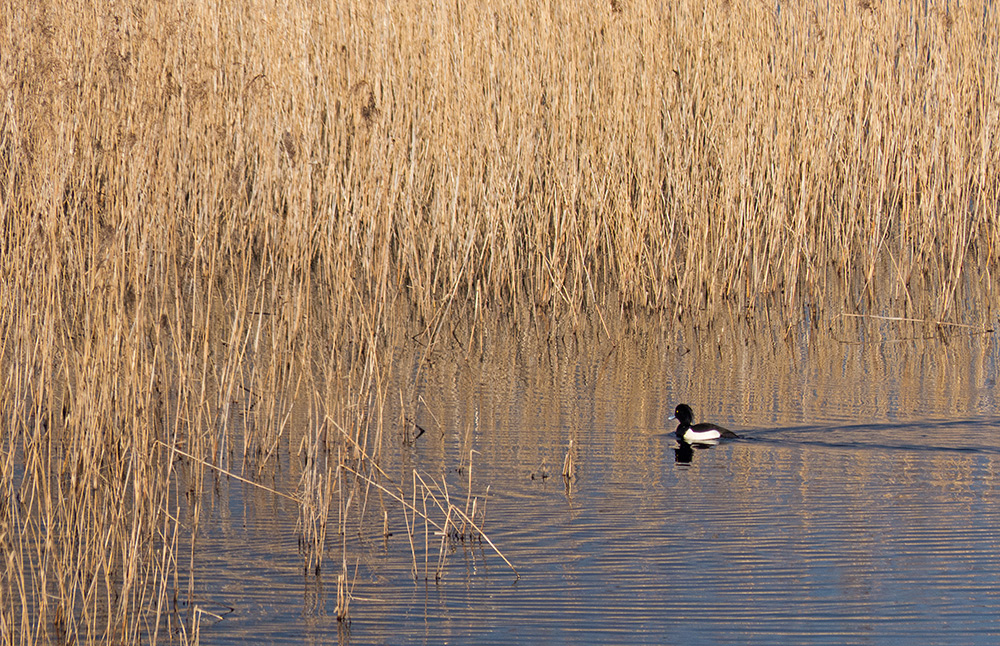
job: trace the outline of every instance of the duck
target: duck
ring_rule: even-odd
[[[741,438],[736,433],[712,423],[702,423],[691,425],[694,418],[693,412],[690,406],[682,403],[677,406],[671,419],[679,422],[676,432],[678,439],[688,443],[712,442],[721,438],[732,439]]]

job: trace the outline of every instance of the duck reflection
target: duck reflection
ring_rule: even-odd
[[[675,463],[686,464],[690,464],[693,457],[693,449],[691,445],[686,442],[681,441],[678,446],[674,449],[675,453]]]
[[[695,449],[706,449],[719,444],[715,441],[697,442],[692,443],[682,440],[678,440],[678,446],[674,448],[675,456],[675,463],[682,464],[691,464]]]

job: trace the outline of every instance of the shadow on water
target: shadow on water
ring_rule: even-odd
[[[873,451],[906,451],[949,452],[1000,454],[1000,418],[972,420],[930,420],[917,424],[861,424],[833,427],[794,427],[762,430],[744,436],[744,440],[782,444]]]
[[[199,596],[213,607],[235,609],[203,627],[202,643],[309,643],[337,638],[344,643],[538,642],[585,643],[878,643],[916,639],[924,643],[991,643],[1000,632],[1000,408],[996,400],[997,351],[992,335],[946,338],[873,320],[841,320],[825,329],[714,323],[678,330],[657,321],[632,320],[569,335],[519,334],[498,324],[489,344],[462,345],[474,335],[461,329],[430,351],[417,345],[399,350],[385,416],[393,422],[383,449],[382,467],[393,483],[412,483],[414,469],[439,475],[452,497],[479,496],[486,506],[486,530],[519,571],[519,580],[485,544],[419,534],[411,544],[403,514],[392,510],[371,529],[330,538],[351,543],[353,581],[352,623],[342,626],[335,620],[336,580],[306,574],[293,546],[295,510],[241,487],[230,487],[227,504],[214,506],[196,550],[212,555],[195,574]],[[706,447],[679,443],[667,418],[679,401],[746,437]],[[569,451],[576,475],[568,484],[559,476]],[[436,581],[432,571],[443,557],[443,576]],[[920,340],[886,343],[900,334]]]

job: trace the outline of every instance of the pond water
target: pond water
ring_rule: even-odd
[[[485,532],[517,570],[519,578],[484,541],[455,542],[447,551],[442,578],[435,580],[440,538],[410,547],[401,510],[388,504],[390,537],[373,521],[370,535],[332,536],[331,542],[346,540],[354,588],[348,625],[336,621],[336,564],[320,575],[305,572],[295,538],[296,504],[230,481],[217,482],[195,546],[194,601],[201,612],[200,643],[597,643],[918,643],[992,644],[1000,639],[1000,413],[997,400],[997,346],[987,327],[953,328],[859,318],[818,329],[756,328],[718,324],[667,332],[622,327],[556,339],[512,332],[471,351],[456,339],[425,358],[420,347],[402,351],[385,419],[402,420],[398,400],[426,433],[418,437],[402,422],[389,422],[383,461],[389,477],[405,489],[415,471],[447,484],[453,501],[469,494],[469,454],[472,458],[471,494],[487,505]],[[697,419],[716,421],[746,436],[688,452],[674,438],[670,412],[681,401],[692,404]],[[568,451],[577,472],[567,486],[560,474]],[[290,461],[298,438],[288,438],[285,460]],[[295,479],[273,484],[294,491]]]

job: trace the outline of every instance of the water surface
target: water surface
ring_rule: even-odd
[[[673,335],[636,335],[625,329],[576,341],[542,342],[514,336],[473,353],[457,344],[423,360],[420,348],[401,352],[397,387],[407,411],[389,411],[385,471],[406,490],[414,471],[447,481],[452,500],[465,500],[472,454],[472,494],[487,504],[486,532],[518,570],[519,578],[482,542],[451,543],[441,580],[435,580],[441,538],[418,535],[412,552],[400,510],[388,505],[391,538],[383,538],[381,522],[347,538],[350,570],[356,574],[348,626],[336,621],[336,566],[317,575],[305,572],[296,544],[296,505],[231,483],[197,543],[196,602],[216,615],[201,621],[201,643],[394,643],[901,643],[995,643],[1000,635],[1000,528],[997,484],[1000,420],[995,398],[996,350],[992,334],[940,335],[860,320],[821,332],[804,328],[784,337],[717,325]],[[748,437],[683,453],[666,418],[680,400],[692,404],[699,419],[710,418]],[[567,485],[560,476],[564,457],[572,450],[577,476]],[[417,439],[403,414],[428,431]]]

